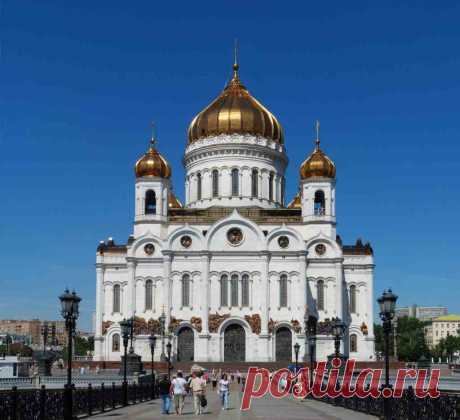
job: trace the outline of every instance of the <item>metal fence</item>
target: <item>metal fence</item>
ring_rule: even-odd
[[[15,386],[12,390],[0,391],[0,420],[60,420],[64,418],[64,389],[48,389],[43,385],[39,390],[18,390]],[[87,416],[115,409],[123,406],[123,388],[114,384],[107,386],[103,385],[93,388],[91,384],[86,388],[73,388],[73,410],[74,416]],[[135,404],[151,399],[151,384],[130,384],[128,388],[128,404]]]
[[[455,395],[446,395],[442,394],[439,398],[420,398],[416,397],[413,387],[409,387],[403,394],[402,398],[396,398],[390,399],[391,420],[455,420],[460,419],[460,397]],[[329,397],[315,398],[308,396],[310,398],[337,406],[376,416],[383,419],[383,398],[373,398],[370,396],[364,398],[360,398],[356,396],[350,398],[338,397],[333,398]]]

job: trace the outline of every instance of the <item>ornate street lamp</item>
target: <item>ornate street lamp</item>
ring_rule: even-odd
[[[309,317],[307,311],[304,317],[305,329],[307,333],[309,344],[310,366],[310,387],[314,386],[313,385],[313,372],[315,368],[316,361],[315,360],[316,339],[317,329],[317,318],[311,315]]]
[[[165,332],[166,316],[163,309],[163,311],[159,319],[161,329],[162,349],[160,358],[162,362],[166,360],[165,351]]]
[[[385,388],[391,389],[391,386],[389,380],[389,339],[391,331],[391,322],[395,315],[396,302],[398,298],[398,296],[392,293],[391,288],[387,291],[384,291],[381,297],[377,299],[380,309],[380,314],[379,314],[383,324],[383,329],[385,341],[384,343],[385,365]],[[391,415],[391,410],[389,398],[384,398],[384,417],[389,420]]]
[[[171,360],[171,355],[172,345],[170,341],[169,340],[167,346],[166,344],[167,349],[167,353],[168,369],[168,378],[170,381],[171,375],[171,371],[172,367]]]
[[[340,358],[340,347],[341,339],[342,339],[345,332],[346,327],[345,325],[340,318],[336,317],[336,318],[332,320],[332,325],[331,332],[334,337],[335,352],[335,356],[336,358]]]
[[[123,341],[124,352],[123,363],[123,381],[122,385],[123,395],[123,405],[126,406],[128,405],[127,369],[127,350],[130,336],[131,332],[131,321],[124,319],[119,323],[120,325],[121,333]]]
[[[65,325],[68,335],[68,344],[67,355],[68,359],[67,364],[67,383],[65,388],[64,417],[65,420],[72,420],[73,416],[72,387],[72,349],[76,326],[76,321],[79,315],[79,306],[81,299],[74,290],[71,294],[67,288],[64,293],[59,297],[61,304],[61,313],[65,321]]]
[[[300,347],[299,343],[296,342],[294,346],[295,358],[295,374],[297,374],[298,370],[298,359]]]
[[[149,337],[149,342],[151,354],[151,376],[152,380],[151,385],[151,398],[154,399],[155,397],[155,385],[154,364],[154,353],[156,342],[156,338],[154,334],[154,331],[152,331]]]

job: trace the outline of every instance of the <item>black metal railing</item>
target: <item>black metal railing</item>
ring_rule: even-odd
[[[64,389],[48,389],[43,386],[39,389],[19,389],[15,387],[10,390],[0,391],[0,420],[60,420],[64,418]],[[123,388],[114,384],[107,386],[103,384],[98,387],[89,386],[85,388],[73,388],[73,416],[89,416],[118,408],[123,406]],[[128,386],[128,404],[140,403],[151,399],[152,391],[151,384],[145,383],[143,384],[133,384]]]
[[[460,419],[460,396],[443,394],[437,398],[420,398],[416,397],[413,388],[409,387],[403,394],[401,398],[392,398],[390,402],[392,420],[451,420]],[[308,398],[331,404],[332,405],[353,410],[383,418],[383,398],[373,398],[370,396],[364,398],[360,398],[356,396],[350,398],[338,397],[333,398],[329,397],[314,398],[310,396]]]

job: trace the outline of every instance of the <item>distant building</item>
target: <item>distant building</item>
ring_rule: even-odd
[[[48,340],[48,344],[51,345],[52,335],[53,328],[54,329],[56,340],[56,345],[65,345],[66,341],[65,321],[42,321],[38,319],[33,319],[31,320],[0,320],[0,335],[8,334],[14,337],[24,337],[24,342],[28,342],[31,346],[43,346],[43,341],[42,330],[45,325],[48,325],[49,331]]]
[[[460,315],[450,314],[451,315],[446,315],[432,319],[431,323],[425,327],[425,338],[427,345],[431,348],[435,347],[440,341],[443,337],[444,339],[448,336],[460,336]]]
[[[417,318],[421,321],[431,321],[432,319],[440,317],[448,314],[448,310],[447,307],[440,306],[426,307],[418,306],[414,304],[414,305],[407,307],[396,308],[396,318],[409,317]]]

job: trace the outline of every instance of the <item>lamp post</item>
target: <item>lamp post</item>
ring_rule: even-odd
[[[156,338],[153,331],[152,331],[149,337],[149,342],[151,354],[151,376],[152,380],[151,385],[151,398],[154,399],[155,397],[155,385],[154,364],[154,353],[156,341]]]
[[[123,405],[126,406],[128,405],[128,398],[127,375],[127,351],[131,330],[131,324],[130,320],[123,319],[120,323],[121,335],[122,335],[124,351],[123,366],[123,381],[122,385],[123,395]]]
[[[298,370],[298,359],[300,347],[299,343],[296,342],[294,346],[295,358],[295,374],[297,374]]]
[[[172,369],[171,360],[171,355],[172,345],[170,341],[169,341],[167,345],[166,344],[167,349],[167,353],[168,371],[168,378],[170,381],[171,375],[171,367]]]
[[[384,342],[385,364],[385,388],[392,389],[389,380],[389,339],[391,331],[391,322],[395,315],[395,309],[398,296],[392,293],[391,288],[387,291],[384,291],[381,297],[377,299],[380,309],[380,314],[379,314],[383,324],[383,329],[385,341]],[[391,413],[390,401],[389,398],[384,398],[384,415],[385,419],[390,419]]]
[[[162,349],[160,358],[162,362],[166,360],[165,351],[165,329],[166,317],[164,311],[164,309],[159,319],[161,329]]]
[[[317,330],[317,318],[311,315],[310,316],[306,313],[304,317],[305,327],[308,337],[309,345],[310,367],[310,389],[313,385],[313,370],[314,372],[316,362],[315,359],[316,336]]]
[[[340,318],[336,317],[337,318],[333,319],[331,332],[334,337],[335,355],[336,358],[340,358],[340,346],[341,340],[343,337],[346,327],[345,325]]]
[[[64,420],[72,420],[73,416],[72,387],[72,349],[74,334],[75,336],[76,321],[79,315],[79,303],[81,302],[81,298],[73,291],[71,294],[67,288],[64,293],[59,297],[61,304],[61,314],[65,320],[65,324],[68,335],[67,364],[67,382],[65,390],[64,413]]]

